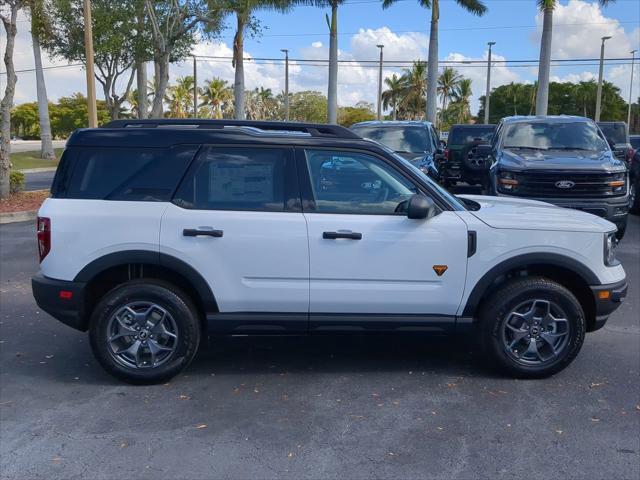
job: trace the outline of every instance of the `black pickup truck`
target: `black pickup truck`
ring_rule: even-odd
[[[626,229],[629,204],[629,175],[625,161],[615,157],[607,140],[593,121],[587,118],[573,116],[505,117],[498,125],[491,144],[478,147],[479,154],[487,156],[491,162],[490,173],[490,191],[495,195],[531,198],[569,208],[578,209],[604,218],[616,224],[618,239],[622,238]]]

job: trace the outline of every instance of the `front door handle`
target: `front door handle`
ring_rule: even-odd
[[[183,229],[183,236],[190,237],[204,236],[219,237],[223,237],[223,231],[214,229],[196,228],[198,229]]]
[[[341,239],[362,240],[362,234],[358,232],[344,231],[334,231],[332,232],[323,232],[323,239]]]

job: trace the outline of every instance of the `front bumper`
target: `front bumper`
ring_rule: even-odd
[[[608,319],[609,315],[615,311],[621,304],[627,294],[628,286],[626,278],[618,282],[611,284],[595,286],[590,287],[593,293],[595,304],[595,320],[589,331],[596,331],[603,327]]]
[[[37,304],[43,310],[61,322],[77,330],[84,331],[88,330],[88,323],[85,314],[85,283],[65,281],[47,278],[40,274],[32,276],[32,291]]]
[[[512,195],[503,193],[495,189],[496,195],[502,197],[513,197],[539,201],[549,203],[560,207],[580,210],[603,218],[615,224],[619,227],[624,225],[628,214],[629,200],[628,195],[608,198],[581,198],[535,197]]]

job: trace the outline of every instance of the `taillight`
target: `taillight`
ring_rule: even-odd
[[[39,260],[41,263],[50,251],[51,247],[51,223],[49,218],[45,217],[37,217],[37,238],[39,254]]]
[[[444,151],[444,159],[447,160],[449,159],[449,151],[450,150],[446,149]]]

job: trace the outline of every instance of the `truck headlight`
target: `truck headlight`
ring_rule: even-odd
[[[507,171],[500,171],[497,181],[498,183],[498,187],[500,190],[509,192],[513,191],[517,188],[518,184],[515,173]]]
[[[617,240],[615,236],[615,232],[609,232],[604,234],[604,262],[606,266],[612,266],[618,263],[615,257],[615,251],[617,244]]]

